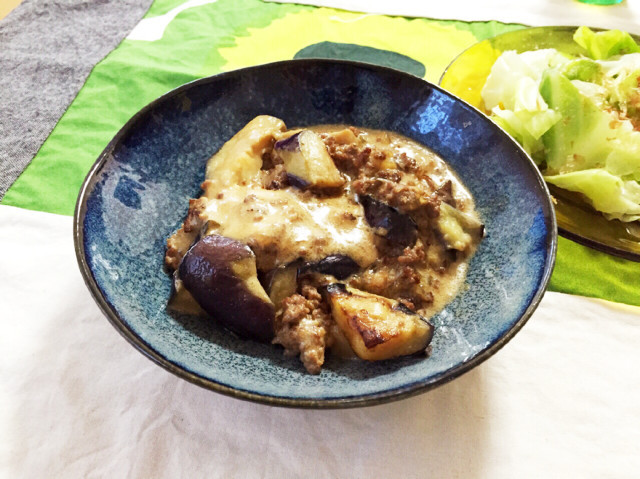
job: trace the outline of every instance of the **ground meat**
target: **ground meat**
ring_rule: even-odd
[[[398,155],[394,156],[394,160],[399,169],[403,171],[411,172],[415,172],[416,168],[416,160],[410,157],[404,152],[403,152]]]
[[[417,224],[417,235],[409,241],[395,241],[390,228],[374,228],[366,233],[364,245],[372,251],[362,269],[339,281],[351,287],[398,301],[415,312],[430,311],[440,307],[438,295],[453,283],[449,273],[454,262],[465,258],[445,249],[437,230],[441,204],[447,203],[464,211],[464,198],[458,198],[446,169],[437,157],[385,132],[370,132],[353,127],[342,127],[338,129],[321,129],[319,133],[333,161],[348,182],[335,188],[290,189],[296,201],[306,206],[332,202],[334,197],[345,196],[351,207],[334,208],[330,221],[336,225],[357,228],[359,224],[366,225],[367,218],[362,216],[365,195],[401,212]],[[278,133],[259,146],[262,160],[261,170],[257,175],[240,179],[238,185],[248,185],[248,193],[236,199],[233,192],[226,190],[215,179],[207,180],[201,185],[205,192],[202,204],[197,200],[191,200],[185,224],[167,241],[166,264],[171,268],[177,268],[183,256],[203,230],[202,210],[208,200],[242,201],[242,230],[254,228],[243,241],[254,251],[260,281],[277,304],[274,343],[282,345],[287,356],[298,356],[308,372],[318,375],[325,360],[325,348],[332,348],[336,355],[355,355],[344,333],[332,318],[329,304],[318,292],[318,287],[337,282],[335,277],[318,273],[300,273],[298,266],[290,262],[313,263],[328,255],[342,253],[330,238],[319,233],[300,246],[283,242],[283,234],[264,233],[258,228],[273,208],[283,207],[282,218],[275,217],[274,225],[287,227],[304,221],[304,210],[294,208],[287,214],[288,193],[271,191],[267,196],[277,198],[266,206],[254,190],[277,190],[291,187],[281,157],[273,148],[274,142],[284,136]],[[276,289],[268,279],[269,272],[288,264],[286,273],[294,272],[293,280],[288,275]],[[375,345],[375,338],[365,339],[365,344]],[[221,214],[221,222],[232,221],[227,215]],[[360,311],[361,316],[366,320],[368,312]],[[415,232],[414,224],[409,224],[410,231]],[[400,231],[408,225],[404,224],[395,230]],[[229,166],[233,172],[233,157]]]
[[[300,294],[294,294],[284,299],[282,303],[282,310],[276,319],[276,334],[273,343],[282,345],[285,349],[285,354],[294,356],[299,354],[302,362],[309,373],[318,374],[324,362],[325,348],[331,345],[331,337],[328,333],[333,321],[328,308],[316,288],[309,284],[302,284]]]
[[[413,302],[408,299],[403,298],[399,298],[398,301],[406,307],[412,311],[415,311],[416,309],[415,304],[414,306]]]
[[[342,143],[338,141],[332,136],[325,136],[323,139],[330,155],[339,169],[354,176],[361,174],[373,175],[380,170],[382,162],[386,159],[386,153],[369,145],[360,145],[356,142],[348,143]]]
[[[370,196],[377,200],[396,208],[401,211],[408,212],[418,209],[422,206],[421,198],[424,194],[423,189],[418,186],[414,186],[396,182],[379,177],[369,178],[365,176],[361,176],[352,183],[353,188],[356,193]]]
[[[432,195],[424,200],[422,206],[423,207],[412,212],[412,217],[423,235],[428,235],[432,233],[433,225],[433,220],[439,217],[441,200],[437,195]]]
[[[413,265],[391,264],[380,263],[353,277],[349,283],[350,286],[375,294],[387,297],[403,298],[411,302],[417,308],[422,308],[433,302],[433,295],[429,288],[429,285],[425,284],[420,274]]]
[[[432,176],[439,176],[437,164],[433,161],[429,161],[425,158],[427,161],[422,162],[418,162],[413,158],[406,154],[406,152],[402,152],[393,157],[394,163],[396,164],[397,168],[404,172],[412,175],[418,179],[425,181],[432,190],[436,188],[436,183],[433,181]]]
[[[399,182],[402,180],[403,176],[402,172],[401,172],[397,170],[389,169],[385,169],[387,170],[382,170],[378,172],[377,177],[380,178],[395,182]]]
[[[177,269],[184,254],[177,248],[173,244],[172,237],[168,238],[167,245],[167,249],[165,255],[165,262],[168,267],[172,270],[176,270]]]
[[[397,259],[398,263],[405,265],[420,263],[424,262],[426,256],[424,247],[421,243],[417,243],[412,247],[406,247],[403,251],[401,255]]]
[[[187,216],[183,224],[183,228],[185,232],[197,231],[203,226],[203,221],[200,215],[205,210],[207,203],[203,197],[198,199],[189,199],[189,208]]]
[[[173,270],[177,269],[184,255],[195,240],[203,226],[203,221],[200,215],[206,206],[206,200],[203,198],[189,200],[189,208],[187,216],[181,228],[168,238],[167,243],[167,249],[165,255],[165,262],[168,267]]]
[[[444,202],[456,207],[462,205],[461,201],[455,199],[452,195],[452,186],[451,181],[448,181],[428,197],[422,200],[422,208],[416,210],[412,212],[412,216],[422,234],[427,235],[431,234],[433,227],[433,220],[440,216],[440,205]]]
[[[279,156],[274,150],[273,147],[274,142],[268,147],[267,147],[262,155],[262,170],[271,170],[274,166],[282,164],[282,160]]]
[[[282,164],[277,164],[272,168],[268,170],[263,170],[261,173],[261,180],[262,186],[266,189],[270,190],[281,189],[289,185],[286,170]]]
[[[357,174],[363,163],[364,158],[358,156],[358,148],[354,143],[346,144],[337,143],[332,137],[328,137],[324,140],[328,151],[334,162],[339,169],[348,173]]]

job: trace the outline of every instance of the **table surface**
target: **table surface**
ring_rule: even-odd
[[[425,66],[425,79],[435,81],[450,61],[468,46],[496,34],[529,25],[577,23],[606,27],[616,22],[639,30],[640,7],[629,0],[616,7],[593,7],[567,0],[508,2],[502,0],[431,2],[328,1],[310,2],[344,10],[249,0],[110,0],[81,3],[8,0],[0,4],[0,69],[7,77],[0,94],[0,128],[0,312],[5,324],[0,340],[0,477],[428,477],[613,477],[637,477],[640,466],[640,319],[640,264],[613,258],[562,239],[551,288],[523,330],[493,357],[461,377],[429,393],[385,405],[348,410],[294,410],[254,404],[207,391],[171,375],[141,355],[116,333],[93,301],[77,268],[72,236],[72,214],[79,185],[98,154],[129,117],[155,97],[189,80],[239,67],[292,57],[311,44],[350,45],[332,50],[352,59],[364,45],[384,59],[399,53]],[[33,38],[46,38],[33,49]]]

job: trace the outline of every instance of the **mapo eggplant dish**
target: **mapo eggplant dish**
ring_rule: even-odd
[[[168,239],[165,262],[174,275],[174,290],[169,307],[181,312],[210,318],[242,337],[281,345],[287,355],[298,356],[309,373],[319,374],[327,351],[342,357],[357,357],[364,360],[380,360],[427,352],[435,329],[428,319],[445,306],[463,286],[469,260],[484,234],[484,227],[476,212],[472,196],[444,161],[425,147],[396,133],[341,125],[327,125],[288,130],[282,120],[269,116],[258,116],[250,122],[208,160],[202,197],[190,200],[188,213],[182,226]]]

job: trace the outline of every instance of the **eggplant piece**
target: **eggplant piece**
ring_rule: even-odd
[[[465,251],[480,240],[484,235],[484,226],[476,217],[461,211],[447,203],[444,202],[440,204],[440,213],[437,219],[436,228],[439,233],[446,248],[450,250]]]
[[[355,273],[360,270],[360,265],[354,261],[351,257],[340,254],[331,255],[315,263],[305,263],[298,268],[298,274],[303,274],[309,272],[315,272],[334,276],[337,279],[342,280]]]
[[[290,173],[287,173],[286,176],[287,181],[289,185],[301,190],[305,190],[311,186],[311,185],[312,184],[298,176],[294,175]]]
[[[457,203],[455,198],[453,194],[453,184],[451,180],[447,180],[446,182],[439,187],[436,191],[436,196],[441,200],[439,201],[444,202],[455,208],[457,207]]]
[[[357,142],[358,138],[351,128],[346,128],[345,129],[328,133],[326,135],[327,137],[332,139],[336,144],[343,145],[353,144]]]
[[[297,292],[298,264],[299,263],[295,262],[288,265],[279,267],[268,273],[266,281],[268,294],[275,307],[276,311],[280,308],[283,300]]]
[[[417,353],[425,350],[433,338],[434,328],[430,322],[397,301],[348,287],[340,283],[335,283],[325,287],[324,292],[330,305],[333,318],[346,337],[351,347],[358,357],[367,360],[380,360]]]
[[[376,229],[377,234],[386,238],[391,244],[401,247],[412,247],[415,243],[417,239],[417,225],[410,216],[402,213],[396,209],[367,195],[359,195],[359,202],[363,205],[366,220],[371,227]]]
[[[318,273],[332,275],[338,279],[343,279],[360,270],[360,266],[352,259],[345,255],[331,255],[315,263],[305,262],[298,260],[270,271],[265,276],[263,282],[271,300],[277,310],[284,299],[296,293],[298,289],[298,276],[308,273]]]
[[[219,323],[243,337],[269,342],[274,336],[274,305],[258,280],[255,254],[246,244],[217,234],[203,237],[192,246],[183,258],[178,270],[178,275],[183,284],[200,306]]]
[[[318,134],[310,130],[302,130],[302,131],[275,143],[274,150],[282,159],[290,184],[304,190],[309,187],[324,188],[338,187],[344,184],[345,180],[340,173],[329,154],[324,143]]]
[[[357,358],[349,342],[344,334],[337,324],[334,322],[328,327],[328,335],[330,338],[328,342],[331,354],[337,357],[345,359],[353,359]]]
[[[250,180],[258,174],[262,166],[262,155],[272,144],[276,135],[285,130],[286,126],[282,120],[266,115],[262,115],[254,118],[222,146],[223,147],[208,160],[205,175],[206,179],[216,178],[216,184],[220,188],[241,184]]]
[[[184,286],[183,282],[180,280],[176,271],[173,276],[174,278],[171,297],[168,304],[168,308],[179,313],[197,316],[206,316],[206,312],[201,307],[191,294]]]

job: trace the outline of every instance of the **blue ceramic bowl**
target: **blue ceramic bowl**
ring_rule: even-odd
[[[196,384],[232,396],[275,405],[301,407],[348,407],[369,405],[414,395],[449,381],[476,366],[500,349],[524,324],[541,300],[554,263],[557,237],[554,213],[544,182],[531,160],[510,137],[475,109],[441,89],[414,76],[383,67],[335,60],[301,60],[276,63],[225,73],[186,84],[152,102],[129,121],[104,150],[86,178],[78,200],[74,222],[77,257],[86,282],[98,304],[116,329],[143,354],[173,373]],[[170,314],[166,308],[172,281],[162,266],[166,238],[182,223],[190,198],[199,196],[207,159],[247,122],[261,113],[282,118],[289,127],[331,123],[342,123],[399,132],[431,148],[449,162],[474,195],[487,233],[471,263],[466,288],[433,320],[436,330],[429,359],[410,357],[380,362],[328,359],[320,376],[307,374],[298,359],[284,357],[281,348],[238,338],[209,321]]]

